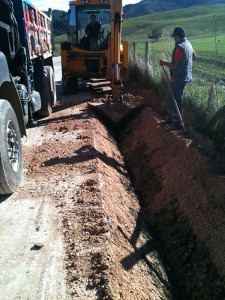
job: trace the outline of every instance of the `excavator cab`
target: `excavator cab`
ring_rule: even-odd
[[[68,36],[68,41],[75,47],[81,49],[93,51],[97,51],[106,50],[108,47],[108,38],[110,30],[110,9],[105,7],[106,6],[96,8],[92,7],[89,8],[85,7],[79,7],[72,5],[70,11],[69,27]]]
[[[121,43],[122,17],[122,0],[77,0],[69,2],[69,18],[68,41],[61,43],[62,70],[63,92],[66,94],[76,92],[78,85],[78,78],[102,78],[111,81],[113,93],[117,99],[122,85],[123,74],[127,75],[128,63],[128,42]]]

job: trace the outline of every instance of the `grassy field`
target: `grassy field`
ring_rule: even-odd
[[[165,34],[167,35],[171,34],[173,28],[177,26],[185,27],[189,37],[205,37],[212,36],[214,29],[214,20],[213,16],[216,15],[216,26],[218,33],[223,33],[225,25],[225,5],[211,5],[209,6],[205,6],[174,10],[165,12],[148,15],[141,17],[134,18],[125,20],[123,26],[123,38],[129,40],[133,39],[137,41],[147,38],[149,33],[155,28],[162,28]]]
[[[225,63],[225,35],[217,35],[215,40],[215,36],[210,37],[194,38],[190,38],[189,40],[192,44],[197,54],[197,59],[194,64],[194,73],[199,76],[203,78],[207,78],[216,82],[220,81],[221,78],[225,77],[224,71]],[[170,60],[171,53],[174,47],[174,42],[172,38],[165,37],[153,42],[149,41],[151,57],[153,61],[158,61],[159,59]],[[140,41],[135,42],[136,46],[136,53],[144,57],[145,47],[145,41],[138,40]],[[130,46],[132,51],[133,44],[131,41]]]

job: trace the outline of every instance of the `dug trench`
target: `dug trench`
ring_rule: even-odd
[[[154,238],[154,242],[159,252],[169,279],[174,299],[224,299],[225,294],[224,233],[223,223],[224,217],[224,201],[225,189],[223,156],[216,151],[211,141],[196,135],[193,129],[188,132],[167,132],[160,124],[159,120],[160,116],[155,114],[153,110],[142,104],[149,102],[142,98],[140,109],[135,108],[133,115],[129,112],[118,122],[117,108],[110,112],[103,108],[99,115],[117,135],[118,144],[121,151],[135,191],[139,197],[140,211],[148,227],[148,231]],[[118,123],[107,122],[107,118],[111,115]],[[128,114],[134,119],[128,124]],[[141,221],[137,218],[137,224]]]
[[[173,295],[175,299],[225,299],[225,292],[224,235],[225,231],[224,222],[225,205],[224,201],[225,191],[225,182],[223,174],[219,173],[216,165],[209,159],[208,155],[202,155],[199,151],[199,146],[193,139],[174,133],[168,133],[159,124],[159,119],[150,108],[146,108],[136,119],[132,121],[120,137],[121,149],[133,180],[134,186],[141,195],[142,202],[142,208],[145,212],[147,220],[154,233],[159,247],[158,249],[163,258],[170,281],[173,288]]]
[[[154,238],[154,242],[159,252],[169,279],[174,299],[225,299],[224,230],[225,189],[224,166],[224,156],[217,152],[212,142],[200,136],[192,129],[188,132],[168,132],[159,124],[160,115],[155,113],[154,106],[157,101],[153,100],[153,109],[148,106],[143,106],[143,103],[151,103],[148,92],[143,99],[132,99],[133,102],[141,102],[140,109],[136,109],[132,116],[130,112],[132,121],[128,123],[127,113],[118,123],[118,107],[115,111],[115,119],[117,123],[107,122],[107,118],[113,119],[110,114],[114,108],[109,109],[110,113],[103,108],[99,114],[110,128],[116,132],[119,148],[122,154],[135,191],[139,198],[139,203],[141,207],[141,218],[148,226],[148,231]],[[137,224],[141,221],[137,218]]]
[[[37,127],[32,129],[28,135],[35,136],[41,135],[40,142],[25,146],[25,161],[27,182],[17,194],[18,198],[23,194],[35,196],[31,186],[38,183],[38,198],[50,199],[55,204],[61,219],[61,228],[64,238],[64,261],[66,272],[67,291],[59,299],[122,299],[126,300],[143,299],[225,299],[225,264],[224,259],[225,241],[225,206],[224,202],[225,190],[224,178],[208,158],[199,152],[199,145],[190,138],[167,132],[160,126],[158,116],[147,106],[138,111],[137,115],[122,130],[112,133],[87,106],[86,101],[75,100],[59,104],[53,115],[38,123]]]

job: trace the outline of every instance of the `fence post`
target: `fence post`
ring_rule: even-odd
[[[133,58],[135,62],[136,60],[136,44],[137,43],[133,42]]]
[[[145,61],[146,67],[148,65],[149,61],[149,43],[150,42],[146,41],[145,46]]]

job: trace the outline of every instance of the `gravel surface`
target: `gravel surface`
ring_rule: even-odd
[[[44,182],[41,186],[41,193],[55,198],[55,202],[60,214],[61,218],[65,244],[65,268],[67,272],[67,287],[71,297],[81,299],[172,299],[169,290],[170,286],[163,265],[152,238],[142,224],[144,220],[138,201],[131,187],[126,169],[114,138],[110,135],[106,129],[87,108],[87,103],[76,105],[76,100],[73,106],[71,102],[65,106],[60,105],[57,112],[45,121],[40,122],[38,128],[42,127],[44,139],[41,145],[33,146],[27,153],[28,171],[29,177],[37,177],[39,182]]]
[[[170,283],[153,238],[145,222],[145,215],[132,188],[126,168],[114,137],[87,107],[87,101],[92,99],[92,94],[82,87],[79,95],[66,97],[58,94],[58,104],[50,117],[37,121],[36,125],[28,130],[28,138],[23,140],[24,164],[24,176],[22,184],[16,193],[9,197],[1,197],[0,208],[1,223],[0,232],[1,267],[0,276],[1,299],[132,299],[172,299]],[[58,92],[62,87],[58,81]]]

